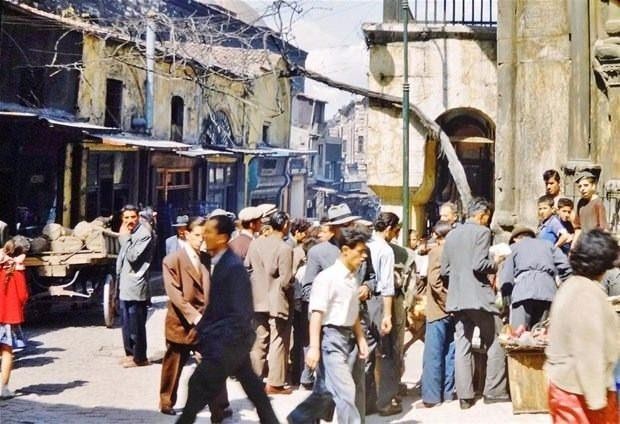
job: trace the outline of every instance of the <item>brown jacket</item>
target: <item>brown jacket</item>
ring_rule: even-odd
[[[247,255],[248,250],[250,245],[253,240],[248,234],[242,233],[236,237],[229,242],[229,248],[236,254],[240,257],[242,261],[244,260]]]
[[[202,314],[208,302],[208,293],[210,281],[209,273],[205,266],[200,264],[200,273],[192,263],[184,249],[180,249],[164,257],[162,265],[162,274],[165,291],[169,298],[167,313],[165,321],[165,339],[174,343],[192,345],[197,342],[197,335],[194,324],[195,320]]]
[[[431,249],[428,255],[428,268],[425,293],[427,298],[426,309],[426,320],[431,322],[448,316],[445,310],[447,291],[440,276],[441,260],[443,249],[443,245],[437,245]]]
[[[255,312],[269,312],[271,317],[288,318],[293,292],[293,249],[276,235],[271,235],[266,237],[262,236],[252,241],[245,260],[245,264],[248,269],[251,278]]]

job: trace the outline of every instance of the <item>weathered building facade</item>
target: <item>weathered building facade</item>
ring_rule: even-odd
[[[3,2],[3,25],[10,37],[2,37],[0,92],[0,124],[4,130],[0,139],[0,170],[4,200],[0,209],[0,218],[8,222],[13,233],[18,225],[38,227],[54,220],[69,226],[80,220],[113,213],[126,203],[152,205],[159,210],[165,232],[169,231],[168,223],[179,213],[204,213],[216,207],[237,210],[245,204],[267,201],[281,204],[288,179],[286,168],[292,153],[288,149],[292,87],[285,60],[267,48],[230,45],[212,45],[171,39],[155,44],[153,72],[147,72],[145,45],[108,26],[103,26],[77,17],[74,11],[68,16],[12,2]],[[147,91],[149,74],[153,76],[152,120],[146,119],[149,106]],[[264,173],[261,161],[273,158],[275,171]]]
[[[577,170],[588,169],[600,174],[599,193],[606,199],[609,218],[615,232],[618,231],[618,202],[620,170],[620,45],[620,3],[615,0],[570,0],[564,1],[500,0],[498,23],[498,116],[496,162],[496,223],[505,228],[509,228],[516,223],[535,223],[536,198],[545,191],[541,175],[545,169],[554,168],[563,172],[563,188],[565,196],[578,199],[573,178]]]
[[[408,27],[408,39],[410,102],[418,107],[424,114],[437,122],[450,138],[465,169],[473,194],[493,198],[494,146],[497,109],[496,31],[492,16],[483,10],[480,17],[461,15],[455,10],[444,9],[429,18],[434,2],[424,1],[408,2],[414,15]],[[402,140],[402,110],[371,99],[368,114],[368,141],[366,149],[368,184],[380,198],[384,209],[393,211],[402,217],[402,183],[403,179]],[[410,144],[409,171],[412,227],[423,231],[437,213],[437,205],[449,200],[458,201],[458,195],[447,166],[435,141],[427,137],[428,131],[413,117],[409,124]],[[403,88],[403,25],[400,19],[400,1],[384,0],[384,23],[363,24],[363,30],[370,49],[369,90],[384,94],[401,97]]]

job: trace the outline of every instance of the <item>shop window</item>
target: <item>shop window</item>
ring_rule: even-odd
[[[106,79],[106,105],[104,126],[110,127],[121,128],[122,120],[122,103],[123,81],[112,79]]]
[[[174,168],[172,169],[157,169],[157,204],[188,204],[191,200],[192,185],[191,168]]]
[[[208,163],[208,183],[207,202],[216,207],[228,210],[236,210],[237,187],[235,170],[236,165],[232,164],[214,164]]]
[[[134,163],[134,154],[121,152],[107,153],[90,152],[88,157],[86,203],[86,219],[91,220],[99,216],[108,216],[119,211],[126,203],[131,203],[130,190],[132,179],[132,170],[135,170]]]
[[[184,114],[184,102],[182,98],[178,96],[173,96],[171,100],[171,133],[170,137],[172,141],[182,142],[183,138]]]

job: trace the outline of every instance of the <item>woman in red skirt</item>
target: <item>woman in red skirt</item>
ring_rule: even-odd
[[[8,385],[12,368],[13,356],[13,347],[17,341],[14,334],[24,320],[24,307],[28,297],[28,293],[23,262],[26,257],[22,247],[9,240],[0,251],[0,359],[0,398],[4,399],[13,397],[14,393],[9,389]]]
[[[604,273],[613,266],[619,251],[617,242],[608,233],[595,229],[581,235],[569,257],[574,274],[561,285],[553,301],[550,313],[549,344],[546,350],[547,360],[545,366],[549,380],[549,409],[554,423],[579,424],[615,424],[619,423],[615,385],[614,370],[620,353],[618,342],[620,327],[616,314],[608,302],[606,293],[601,288],[600,281]]]

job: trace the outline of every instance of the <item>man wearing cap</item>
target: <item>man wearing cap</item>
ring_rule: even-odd
[[[256,206],[261,213],[262,219],[262,226],[260,232],[260,236],[269,236],[271,233],[271,228],[269,224],[269,220],[270,216],[274,214],[278,210],[275,204],[266,203],[264,204],[260,204]]]
[[[475,402],[475,395],[473,383],[473,369],[472,342],[474,326],[480,329],[480,338],[486,350],[487,355],[485,384],[483,394],[485,403],[508,402],[505,360],[505,353],[499,342],[499,335],[502,325],[500,313],[495,301],[496,296],[488,276],[497,272],[497,263],[501,258],[489,259],[489,250],[491,242],[491,232],[488,227],[492,214],[492,205],[483,198],[474,198],[470,203],[467,210],[468,218],[464,224],[458,226],[447,235],[442,256],[440,275],[448,284],[446,311],[454,314],[455,322],[455,383],[461,409],[469,409]]]
[[[245,208],[240,211],[238,217],[240,221],[241,229],[238,236],[233,239],[229,242],[229,248],[243,260],[244,260],[247,254],[250,243],[254,240],[256,234],[260,232],[262,213],[257,207],[250,206]]]
[[[571,273],[571,268],[568,259],[560,249],[542,239],[537,239],[533,230],[527,227],[517,226],[510,235],[511,253],[505,260],[500,276],[500,282],[502,297],[506,300],[510,297],[510,324],[515,329],[522,326],[528,331],[537,323],[546,319],[557,289],[555,275],[559,276],[561,281],[567,280]]]
[[[291,394],[291,389],[285,387],[289,352],[291,322],[290,315],[293,293],[293,249],[282,240],[289,230],[289,217],[284,211],[277,211],[269,217],[269,224],[272,230],[268,236],[255,239],[251,242],[245,260],[245,265],[250,274],[254,304],[254,317],[256,329],[256,339],[250,355],[254,372],[260,376],[264,376],[266,359],[268,364],[267,382],[265,390],[268,394]]]
[[[165,240],[165,246],[166,256],[182,248],[184,237],[185,232],[190,218],[186,214],[177,216],[175,224],[172,225],[176,232],[176,234],[170,237]]]

